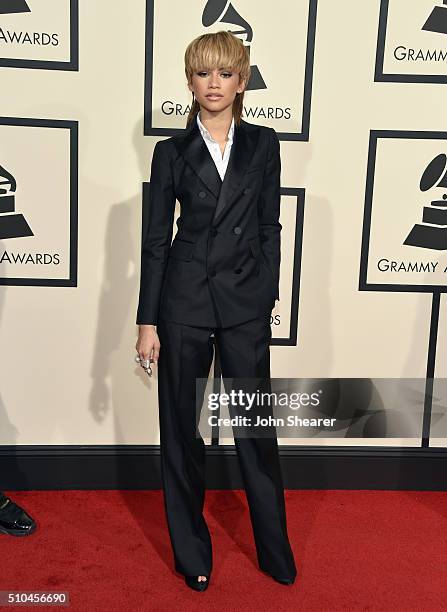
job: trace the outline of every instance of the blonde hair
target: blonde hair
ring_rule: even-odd
[[[191,83],[193,74],[196,71],[223,67],[239,72],[239,80],[244,80],[248,83],[250,75],[250,60],[248,50],[240,39],[229,32],[224,30],[213,33],[207,33],[199,36],[189,43],[186,49],[184,58],[185,64],[185,72],[188,82]],[[233,104],[233,115],[236,125],[240,124],[243,108],[244,91],[236,94]],[[195,97],[187,118],[187,127],[200,110],[200,106]]]

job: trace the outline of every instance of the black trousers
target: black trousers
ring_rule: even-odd
[[[161,466],[166,515],[174,556],[176,570],[185,575],[210,575],[212,568],[212,545],[209,531],[203,515],[205,488],[205,445],[202,438],[196,434],[196,378],[208,378],[213,357],[213,332],[219,354],[223,378],[254,377],[267,377],[270,381],[270,343],[271,337],[270,316],[266,316],[228,328],[194,327],[160,319],[157,328],[161,345],[158,366],[158,378]],[[291,578],[296,577],[296,568],[287,532],[283,485],[280,467],[276,435],[272,438],[252,437],[234,438],[247,498],[260,569],[278,577]]]

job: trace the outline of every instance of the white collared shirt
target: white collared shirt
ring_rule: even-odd
[[[197,119],[197,123],[201,134],[213,159],[222,181],[223,181],[227,167],[234,136],[234,116],[233,118],[228,133],[228,140],[226,144],[223,156],[222,155],[219,143],[213,139],[209,132],[200,121],[199,113],[196,114]]]

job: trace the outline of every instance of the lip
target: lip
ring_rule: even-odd
[[[208,98],[213,99],[219,99],[223,97],[221,94],[209,94],[205,96]]]

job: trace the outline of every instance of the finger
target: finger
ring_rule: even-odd
[[[150,351],[140,351],[140,359],[143,360],[147,360],[149,359]]]
[[[155,364],[158,364],[159,354],[159,346],[154,346],[153,352],[153,356],[152,357]]]

